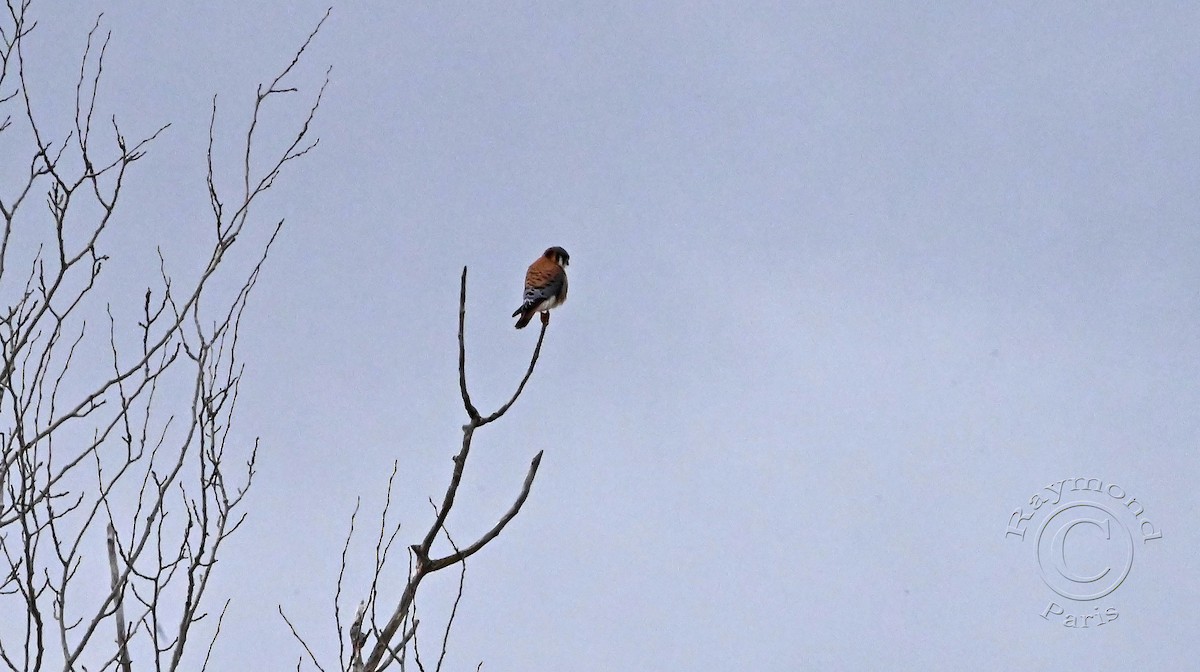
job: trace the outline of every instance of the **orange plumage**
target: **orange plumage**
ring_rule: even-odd
[[[526,274],[525,289],[521,306],[513,313],[513,317],[521,316],[515,326],[519,329],[524,328],[536,313],[542,312],[543,323],[548,323],[549,310],[562,304],[566,300],[568,284],[565,268],[569,263],[569,255],[562,247],[551,247],[529,266]]]

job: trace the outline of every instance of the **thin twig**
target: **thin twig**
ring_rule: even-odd
[[[466,561],[459,562],[460,568],[460,575],[458,583],[456,595],[443,634],[441,649],[434,672],[440,672],[442,668],[444,660],[447,654],[449,636],[464,592],[466,568]],[[447,541],[456,553],[460,550],[453,540],[448,530],[443,530]]]
[[[289,627],[293,636],[301,645],[307,653],[311,661],[317,669],[324,672],[324,668],[320,664],[310,648],[303,638],[299,634],[294,626],[284,612],[281,605],[277,605],[278,612]]]

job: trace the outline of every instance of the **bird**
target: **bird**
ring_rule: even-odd
[[[558,306],[566,301],[568,285],[565,268],[569,265],[569,254],[561,247],[555,246],[549,248],[529,266],[526,275],[524,292],[521,306],[513,313],[511,317],[521,316],[515,325],[518,330],[524,328],[536,313],[542,313],[542,324],[549,324],[549,310]]]

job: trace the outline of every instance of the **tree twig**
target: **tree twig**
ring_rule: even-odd
[[[322,672],[325,672],[323,668],[309,646],[293,625],[284,612],[281,605],[277,605],[278,612],[288,626],[293,636],[301,645],[307,653],[309,658],[315,667]]]

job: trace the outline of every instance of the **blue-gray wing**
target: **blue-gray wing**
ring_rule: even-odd
[[[560,271],[551,277],[543,284],[527,287],[522,300],[522,305],[514,312],[514,316],[538,306],[550,299],[555,299],[557,304],[565,300],[567,286],[566,281],[566,274]]]

